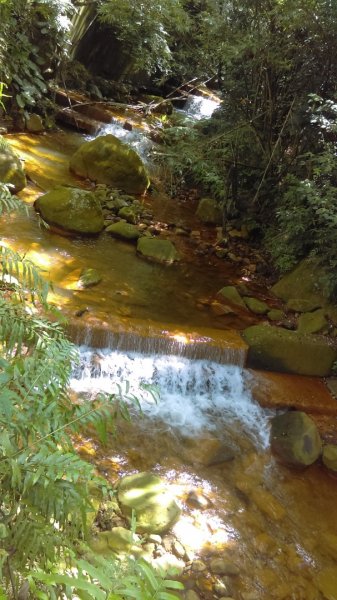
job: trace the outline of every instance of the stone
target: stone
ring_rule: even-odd
[[[115,237],[130,241],[136,241],[142,235],[136,226],[123,220],[112,224],[107,227],[105,231],[114,237]]]
[[[55,225],[69,231],[86,234],[96,234],[103,230],[104,224],[104,220],[101,207],[95,197],[91,192],[76,188],[59,186],[39,197],[35,203],[35,207],[45,221],[51,225]]]
[[[138,219],[137,215],[137,211],[135,207],[131,206],[126,206],[121,208],[118,212],[118,216],[122,219],[126,221],[131,224],[136,224]]]
[[[269,309],[269,305],[264,302],[253,297],[250,297],[244,296],[243,299],[246,305],[252,312],[256,314],[263,315],[267,313]]]
[[[229,561],[225,559],[221,558],[213,558],[210,562],[210,568],[211,572],[218,575],[235,576],[239,575],[240,569],[236,565]]]
[[[217,296],[221,301],[231,306],[238,307],[242,309],[247,310],[246,305],[240,295],[235,286],[225,286],[218,291]]]
[[[218,202],[211,198],[202,198],[199,202],[196,213],[196,215],[203,223],[217,225],[221,225],[223,220],[222,210]]]
[[[202,572],[206,571],[207,567],[205,563],[202,561],[198,559],[197,559],[193,561],[192,566],[192,570],[195,572]]]
[[[286,304],[286,308],[290,311],[304,313],[309,312],[318,308],[320,308],[320,303],[314,300],[297,298],[290,298]]]
[[[132,511],[135,511],[136,521],[136,531],[143,533],[151,533],[160,534],[168,531],[179,518],[181,511],[172,495],[162,479],[154,474],[146,472],[143,472],[132,475],[123,477],[120,481],[117,488],[117,497],[123,514],[131,521]]]
[[[298,326],[297,331],[304,334],[317,333],[323,330],[328,324],[325,314],[326,314],[326,310],[321,308],[312,312],[308,312],[300,315],[298,322]]]
[[[209,499],[198,490],[191,490],[188,494],[187,499],[186,497],[186,502],[190,507],[195,508],[202,510],[206,509],[210,506],[210,502]]]
[[[199,600],[200,598],[198,594],[193,590],[187,590],[185,593],[184,598],[185,596],[185,600]]]
[[[328,295],[324,289],[322,282],[322,267],[318,265],[317,260],[309,259],[305,259],[299,263],[297,267],[282,277],[271,289],[274,295],[286,302],[294,299],[303,301],[305,299],[307,306],[306,311],[311,306],[310,310],[324,306],[327,302]]]
[[[318,588],[323,595],[326,600],[337,600],[337,571],[336,567],[328,567],[321,570],[316,577],[316,583]]]
[[[92,180],[98,183],[103,183],[123,190],[127,193],[134,194],[143,194],[149,186],[150,182],[146,169],[139,155],[130,147],[111,134],[100,136],[93,140],[83,143],[70,159],[70,170],[78,175]]]
[[[247,359],[247,367],[305,375],[323,377],[328,376],[337,357],[337,350],[327,338],[313,335],[305,335],[295,331],[289,331],[283,328],[263,324],[249,327],[242,332],[242,336],[249,347]]]
[[[335,472],[337,472],[337,445],[332,444],[328,444],[323,447],[322,460],[324,465],[329,469]]]
[[[319,457],[322,450],[322,443],[316,426],[313,420],[301,411],[291,411],[274,417],[271,422],[271,448],[287,463],[299,467],[312,465]]]
[[[110,552],[118,553],[128,553],[133,552],[140,553],[140,548],[135,545],[135,542],[139,542],[139,537],[123,527],[115,527],[108,531],[100,532],[90,540],[89,545],[93,551],[103,555]]]
[[[40,115],[33,113],[34,114],[29,114],[26,118],[26,129],[31,133],[40,133],[44,131],[44,126],[42,118]]]
[[[2,138],[0,138],[0,181],[10,186],[10,191],[13,193],[19,193],[27,184],[26,177],[20,159],[7,142]]]
[[[166,264],[172,264],[172,263],[180,260],[180,256],[172,242],[168,240],[163,240],[145,237],[141,237],[138,241],[137,246],[137,251],[139,255],[151,261]]]
[[[96,269],[92,268],[85,268],[81,273],[80,280],[79,278],[79,283],[80,287],[85,288],[93,287],[102,281],[102,277],[98,271]]]
[[[283,311],[279,309],[272,309],[267,313],[267,317],[272,321],[282,321],[284,317],[285,316]]]

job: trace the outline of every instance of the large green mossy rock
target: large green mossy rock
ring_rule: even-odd
[[[108,531],[101,531],[91,538],[89,542],[89,545],[92,550],[99,555],[108,556],[111,552],[118,555],[123,554],[139,554],[141,550],[140,546],[136,546],[139,541],[139,537],[123,527],[115,527]]]
[[[92,268],[86,268],[82,270],[79,281],[79,286],[83,288],[87,288],[92,287],[98,284],[102,281],[102,276],[96,269]]]
[[[117,496],[119,504],[124,515],[130,520],[132,515],[132,511],[135,511],[136,521],[136,531],[142,533],[151,533],[160,534],[166,532],[179,518],[181,511],[164,482],[161,478],[151,473],[145,472],[123,477],[120,481],[117,488]]]
[[[243,298],[246,305],[254,314],[264,315],[265,314],[269,311],[269,305],[264,302],[260,300],[253,297],[250,297],[246,296]]]
[[[25,174],[20,160],[16,153],[11,148],[0,135],[0,181],[11,186],[10,189],[12,193],[18,193],[27,185]]]
[[[48,223],[69,231],[86,234],[98,234],[104,227],[104,221],[102,209],[94,195],[90,192],[81,189],[59,186],[49,192],[41,196],[36,200],[35,205],[36,209],[40,212],[43,219]]]
[[[315,462],[320,456],[322,449],[322,442],[316,426],[313,420],[304,413],[300,411],[293,411],[274,417],[271,422],[271,445],[273,450],[287,463],[296,466],[308,466]]]
[[[245,329],[241,334],[249,347],[247,361],[248,367],[313,376],[325,376],[329,375],[333,364],[337,357],[337,350],[327,338],[313,335],[304,335],[294,331],[289,331],[285,329],[268,325],[255,325]]]
[[[79,176],[90,179],[98,183],[109,185],[131,194],[143,194],[149,186],[150,181],[145,167],[140,157],[134,150],[114,136],[109,134],[84,143],[80,147],[70,159],[70,169]]]
[[[221,225],[223,220],[222,211],[217,201],[211,198],[202,198],[199,202],[196,213],[196,215],[203,223],[217,225]]]
[[[151,261],[166,264],[171,264],[176,261],[180,260],[180,256],[172,242],[168,240],[161,240],[154,238],[142,237],[138,240],[137,247],[137,251],[139,255]]]
[[[136,241],[142,235],[138,229],[135,225],[128,223],[124,221],[120,221],[110,225],[106,228],[106,232],[110,234],[115,237],[129,241]]]
[[[288,273],[277,282],[271,289],[274,295],[286,302],[289,309],[301,311],[300,307],[304,308],[303,312],[310,311],[327,304],[328,296],[321,281],[324,274],[321,267],[317,265],[317,261],[306,259],[301,262],[294,270]]]
[[[328,323],[326,316],[326,309],[319,309],[312,312],[308,312],[301,314],[298,320],[297,332],[307,334],[313,333],[317,333],[323,330],[327,327]]]

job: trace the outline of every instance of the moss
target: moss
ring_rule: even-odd
[[[145,258],[155,262],[170,264],[181,259],[175,247],[171,241],[167,240],[160,240],[152,238],[143,237],[138,240],[137,249],[138,253]]]
[[[66,230],[86,234],[97,234],[103,229],[104,225],[103,213],[100,205],[92,193],[81,189],[59,186],[51,191],[38,198],[35,203],[35,207],[39,211],[46,222],[52,225],[56,225]]]

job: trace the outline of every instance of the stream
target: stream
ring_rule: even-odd
[[[60,183],[79,185],[79,181],[68,172],[68,158],[84,139],[82,135],[64,130],[39,136],[24,134],[7,137],[24,161],[32,183],[20,195],[28,205],[28,214],[13,214],[0,222],[2,242],[30,258],[42,268],[46,278],[55,283],[49,299],[69,318],[69,333],[79,347],[80,363],[74,370],[69,390],[73,396],[95,398],[101,391],[109,394],[123,392],[133,418],[129,421],[120,420],[116,434],[110,436],[107,447],[102,448],[94,438],[84,436],[76,442],[79,453],[94,463],[99,471],[113,483],[121,476],[131,472],[151,470],[167,480],[182,504],[182,515],[171,534],[189,549],[190,560],[201,559],[207,564],[215,553],[220,553],[238,567],[238,575],[223,578],[223,591],[215,593],[216,578],[206,569],[199,572],[188,564],[182,577],[187,589],[193,589],[205,600],[217,597],[242,600],[337,600],[337,531],[336,504],[337,480],[318,463],[304,470],[294,470],[282,465],[271,455],[269,447],[269,420],[274,411],[261,408],[252,395],[252,374],[244,369],[245,349],[237,331],[246,326],[244,319],[232,316],[222,320],[208,309],[203,299],[213,297],[226,282],[240,279],[234,267],[207,256],[196,256],[188,240],[182,236],[174,240],[183,256],[181,264],[170,267],[149,263],[136,256],[134,247],[103,234],[95,239],[71,238],[41,227],[31,203],[38,195]],[[200,225],[194,215],[195,203],[174,200],[159,192],[144,199],[160,223],[174,222],[197,229]],[[147,154],[151,143],[137,131],[127,132],[116,121],[103,130],[119,135]],[[97,288],[78,289],[77,280],[83,267],[93,267],[101,272],[103,279]],[[191,507],[186,500],[192,491],[207,498],[207,507]],[[189,108],[197,119],[200,115],[202,103],[197,97]],[[216,232],[210,228],[202,233],[205,239],[214,244]]]

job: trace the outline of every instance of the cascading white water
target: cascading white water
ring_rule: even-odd
[[[79,366],[75,368],[70,387],[78,394],[84,394],[94,397],[99,392],[120,394],[120,389],[125,391],[127,396],[134,394],[140,401],[143,413],[147,418],[161,421],[166,427],[178,430],[186,435],[198,435],[208,431],[218,432],[222,427],[239,426],[258,446],[267,447],[269,432],[268,415],[252,399],[245,382],[242,369],[236,366],[219,364],[204,360],[192,360],[177,356],[160,356],[142,355],[138,353],[123,353],[109,349],[95,350],[85,347],[80,347],[81,362]],[[161,397],[156,401],[151,393],[145,390],[148,385],[157,386]]]
[[[133,148],[141,157],[146,163],[149,158],[149,154],[153,146],[152,140],[148,137],[144,131],[134,128],[130,131],[124,128],[123,124],[118,122],[114,122],[103,126],[98,133],[98,135],[104,135],[111,134],[113,135]]]
[[[193,119],[198,120],[211,117],[213,113],[220,103],[220,100],[216,100],[202,96],[196,96],[192,95],[188,97],[188,98],[184,107],[183,112],[189,117]]]

